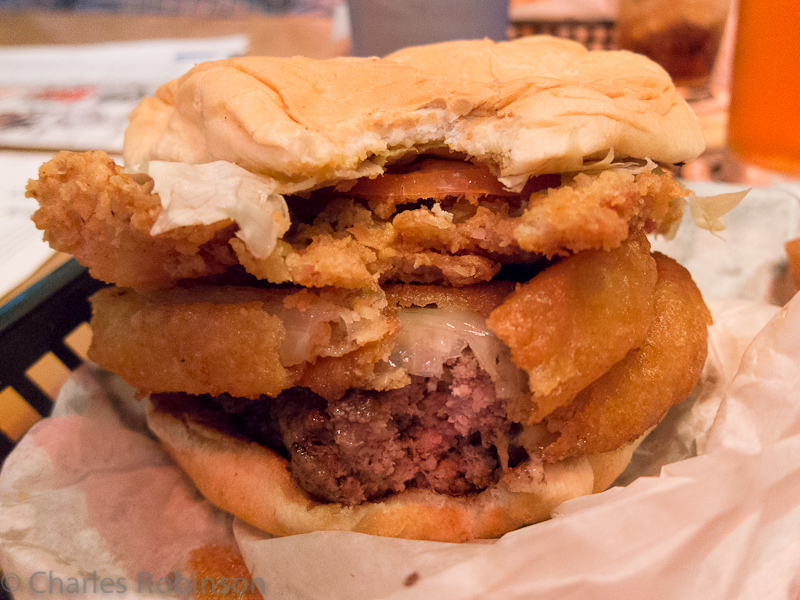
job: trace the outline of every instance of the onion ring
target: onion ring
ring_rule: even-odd
[[[660,254],[654,254],[659,272],[655,295],[656,317],[642,346],[632,351],[599,379],[582,391],[571,405],[556,410],[547,420],[548,429],[559,435],[558,439],[543,449],[544,458],[549,461],[557,461],[569,456],[592,454],[606,451],[638,438],[645,431],[659,422],[670,407],[686,398],[698,379],[707,355],[707,327],[711,321],[710,314],[687,270],[673,260]]]
[[[656,281],[656,265],[649,253],[649,244],[643,235],[637,235],[619,248],[608,252],[600,250],[584,251],[555,264],[523,285],[489,316],[488,325],[511,350],[515,364],[527,372],[534,405],[532,411],[527,403],[522,403],[512,416],[522,422],[538,422],[558,407],[572,401],[576,394],[642,342],[654,317],[653,298]]]

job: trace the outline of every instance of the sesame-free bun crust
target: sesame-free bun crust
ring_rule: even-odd
[[[527,471],[521,465],[507,472],[495,486],[471,497],[451,497],[420,489],[408,490],[378,502],[366,502],[352,507],[313,501],[294,484],[284,459],[266,447],[231,436],[182,416],[154,409],[151,404],[148,413],[148,424],[172,457],[190,477],[203,495],[218,507],[271,534],[281,536],[324,530],[350,531],[392,537],[450,542],[497,537],[525,525],[548,519],[553,508],[569,499],[606,489],[627,465],[639,440],[608,453],[569,459]]]
[[[123,149],[128,166],[152,159],[193,163],[225,160],[277,179],[278,191],[306,189],[337,181],[380,174],[386,162],[410,152],[438,150],[453,151],[486,164],[510,186],[519,188],[529,174],[578,170],[586,159],[603,159],[611,150],[616,157],[649,158],[669,164],[689,160],[703,151],[703,138],[697,119],[678,94],[665,71],[649,59],[628,52],[588,51],[580,44],[556,38],[532,36],[498,44],[489,40],[458,41],[406,49],[382,59],[353,57],[332,59],[246,57],[200,64],[180,78],[162,86],[154,97],[146,98],[132,114]]]

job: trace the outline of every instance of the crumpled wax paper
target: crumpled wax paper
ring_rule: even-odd
[[[776,185],[752,188],[738,206],[724,217],[726,229],[715,236],[694,226],[688,211],[674,239],[655,238],[653,248],[672,257],[689,270],[707,301],[741,299],[763,302],[770,300],[776,270],[786,263],[785,242],[800,236],[800,183],[784,183]],[[744,186],[703,182],[683,182],[699,196],[708,196],[742,190]]]
[[[0,566],[6,575],[5,585],[19,598],[70,597],[109,597],[94,583],[83,584],[84,578],[113,579],[112,597],[146,597],[153,585],[147,585],[182,569],[192,549],[211,544],[232,544],[231,518],[204,499],[145,428],[144,403],[134,400],[134,390],[115,376],[89,364],[77,370],[61,391],[52,416],[37,423],[22,439],[5,462],[0,473]],[[72,593],[70,577],[80,580],[80,593]]]
[[[429,597],[452,598],[796,598],[800,593],[800,297],[780,311],[751,297],[768,291],[767,278],[749,277],[775,259],[776,226],[784,228],[794,197],[778,211],[767,190],[757,190],[775,210],[772,226],[753,218],[742,220],[709,245],[698,236],[686,242],[690,268],[702,289],[724,279],[729,297],[710,301],[715,322],[710,331],[709,356],[701,382],[688,400],[675,407],[641,446],[615,488],[561,505],[552,520],[521,529],[495,541],[458,544],[398,540],[336,531],[274,539],[226,515],[203,499],[143,426],[143,403],[133,399],[133,389],[91,364],[81,368],[62,390],[53,416],[36,424],[17,446],[0,472],[0,568],[20,579],[15,598],[47,597],[27,584],[34,573],[48,573],[65,580],[70,577],[124,578],[128,585],[123,597],[180,597],[175,592],[139,593],[135,583],[143,572],[157,579],[184,568],[191,550],[209,544],[236,541],[254,577],[264,580],[266,598],[378,598]],[[743,263],[732,270],[727,256],[712,245],[725,242],[732,248],[760,247],[759,235],[770,252],[753,255],[760,268]],[[748,284],[735,284],[718,274],[725,269],[732,278],[747,277]],[[91,592],[68,597],[109,595]]]

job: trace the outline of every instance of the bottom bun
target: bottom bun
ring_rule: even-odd
[[[530,461],[507,471],[494,486],[472,496],[452,497],[421,489],[410,489],[375,502],[366,502],[353,506],[318,502],[310,498],[294,484],[284,458],[264,446],[225,434],[217,429],[151,407],[148,412],[148,423],[173,458],[185,471],[205,497],[220,508],[269,533],[281,536],[324,530],[350,531],[391,537],[450,542],[458,542],[480,538],[494,538],[525,525],[548,519],[553,508],[567,500],[606,489],[625,468],[642,438],[610,452],[544,464]]]

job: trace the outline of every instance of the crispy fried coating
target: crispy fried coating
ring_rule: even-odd
[[[360,388],[376,390],[396,389],[409,384],[411,380],[405,372],[385,369],[385,362],[393,347],[393,337],[386,338],[366,344],[350,352],[337,357],[333,356],[320,357],[313,361],[307,361],[289,369],[294,386],[307,387],[327,400],[335,400],[341,398],[349,389]]]
[[[688,272],[672,259],[656,254],[658,277],[655,294],[656,318],[643,344],[632,351],[605,374],[582,391],[570,405],[559,408],[546,419],[548,429],[559,436],[556,440],[544,448],[544,458],[549,461],[556,461],[566,457],[604,452],[636,439],[661,420],[670,407],[686,398],[698,379],[707,355],[707,327],[712,319],[697,288]]]
[[[195,394],[225,394],[254,398],[263,394],[274,395],[293,386],[307,387],[325,398],[340,398],[349,388],[394,389],[409,384],[408,373],[389,367],[386,361],[394,346],[394,336],[399,326],[395,309],[412,306],[467,309],[486,317],[515,289],[513,282],[494,282],[462,288],[444,288],[439,286],[395,285],[370,293],[333,288],[322,289],[278,288],[261,289],[225,286],[203,286],[139,293],[129,289],[107,288],[92,296],[93,309],[91,358],[144,392],[184,391]]]
[[[153,302],[128,290],[108,287],[94,295],[93,340],[88,357],[140,389],[151,391],[162,389],[191,389],[198,393],[224,393],[234,389],[246,396],[251,395],[254,389],[271,391],[265,393],[277,394],[287,385],[288,375],[279,358],[279,348],[285,333],[281,319],[265,312],[260,302],[242,302],[235,304],[221,304],[210,302],[195,302],[190,308],[161,299]]]
[[[264,588],[259,579],[253,578],[238,547],[232,544],[210,544],[191,549],[183,577],[191,578],[200,584],[193,586],[193,600],[222,600],[227,594],[222,591],[234,587],[235,592],[232,597],[238,600],[265,600],[260,591]],[[241,592],[235,589],[236,585],[242,587],[238,580],[246,581],[246,590]]]
[[[508,281],[495,281],[490,283],[480,283],[473,286],[462,288],[446,288],[439,286],[433,286],[405,284],[392,285],[385,288],[387,299],[390,303],[402,307],[423,307],[434,306],[438,308],[450,309],[454,308],[471,310],[486,318],[514,291],[516,283]]]
[[[182,390],[195,394],[228,394],[252,398],[265,394],[275,396],[289,387],[303,386],[330,400],[340,398],[351,388],[386,390],[404,387],[411,381],[406,372],[387,365],[399,325],[395,313],[396,307],[431,307],[474,310],[489,320],[501,335],[509,332],[519,360],[533,360],[539,351],[552,372],[562,376],[571,359],[581,370],[558,389],[586,386],[542,419],[553,441],[542,440],[544,457],[551,461],[609,451],[637,438],[660,420],[668,407],[686,397],[697,379],[705,359],[709,314],[689,274],[671,259],[646,253],[646,241],[638,238],[596,258],[591,269],[578,258],[592,255],[588,251],[566,259],[514,292],[513,282],[494,282],[461,288],[396,284],[370,294],[339,289],[201,287],[141,293],[114,287],[95,294],[91,358],[145,392]],[[524,423],[536,412],[538,397],[531,393],[509,418]],[[545,344],[519,356],[526,333],[544,334]],[[624,287],[640,288],[626,291],[640,307],[638,317],[619,305]],[[584,306],[560,292],[572,288],[588,295]],[[531,322],[546,330],[549,324],[566,328],[569,334],[531,328]],[[565,321],[562,312],[578,314],[576,322]],[[646,324],[643,340],[636,341],[642,324]],[[658,273],[651,286],[650,269]],[[581,355],[594,349],[595,358]]]
[[[486,197],[479,200],[467,199],[407,204],[405,210],[381,205],[381,217],[361,204],[358,198],[341,198],[330,202],[314,220],[286,236],[277,253],[262,261],[253,257],[239,240],[232,242],[241,263],[257,277],[275,282],[291,282],[305,286],[336,285],[346,287],[367,287],[391,280],[461,286],[491,280],[504,264],[531,262],[541,256],[551,257],[591,249],[613,250],[636,231],[667,231],[682,215],[681,197],[688,193],[667,173],[602,171],[599,175],[578,174],[564,186],[537,191],[528,198]]]
[[[519,406],[513,416],[523,422],[538,422],[558,407],[571,402],[577,393],[601,375],[643,341],[655,316],[653,303],[656,280],[656,263],[650,255],[647,239],[640,233],[615,250],[591,250],[578,253],[554,265],[524,284],[490,315],[487,324],[511,350],[515,364],[527,372],[533,405]]]
[[[219,222],[208,226],[185,227],[158,237],[151,236],[150,231],[161,209],[160,198],[152,193],[152,180],[140,184],[117,165],[103,152],[72,153],[62,152],[40,167],[39,178],[29,183],[27,195],[40,201],[40,207],[33,216],[36,226],[45,231],[44,237],[55,249],[72,254],[84,265],[89,266],[93,276],[104,281],[140,288],[167,287],[178,279],[199,277],[222,272],[237,261],[227,241],[236,229],[230,222]]]
[[[615,249],[634,231],[665,231],[681,217],[683,196],[689,193],[667,173],[615,170],[565,177],[564,185],[520,196],[451,197],[414,203],[383,204],[328,189],[317,192],[324,196],[323,210],[306,220],[294,218],[315,202],[314,198],[288,197],[294,225],[268,258],[256,258],[235,235],[238,227],[227,220],[204,226],[182,227],[153,237],[149,233],[160,211],[160,197],[152,193],[153,183],[148,177],[127,175],[103,153],[61,153],[40,168],[39,178],[29,183],[28,194],[42,205],[33,218],[53,248],[75,255],[98,279],[137,289],[167,288],[182,280],[220,273],[238,263],[256,277],[274,283],[291,283],[308,287],[374,288],[389,281],[395,281],[463,286],[492,279],[504,264],[531,262],[542,256],[564,256],[583,249]]]
[[[334,289],[313,291],[219,287],[206,287],[195,289],[177,289],[140,294],[128,289],[107,288],[93,295],[92,342],[89,357],[143,391],[149,392],[182,390],[194,394],[229,394],[253,398],[262,394],[275,395],[292,386],[306,386],[326,397],[340,395],[349,387],[366,386],[374,377],[375,363],[388,355],[391,349],[387,344],[399,326],[382,293],[364,294]],[[326,377],[323,367],[326,363],[330,371]]]
[[[571,185],[534,194],[514,231],[514,237],[521,249],[550,256],[562,253],[566,250],[576,252],[587,249],[610,249],[618,246],[635,228],[632,224],[643,224],[646,231],[666,232],[682,215],[682,204],[673,201],[686,195],[686,191],[668,174],[652,172],[635,175],[604,170],[596,178],[585,174],[577,175]]]

